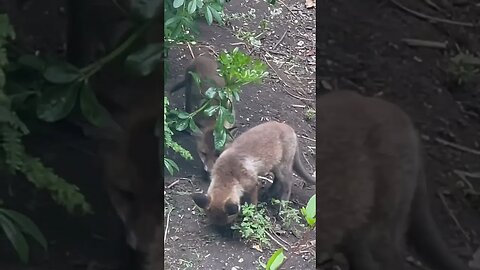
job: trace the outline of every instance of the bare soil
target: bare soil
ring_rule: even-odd
[[[428,157],[426,166],[432,206],[435,218],[444,238],[453,252],[467,262],[472,260],[472,255],[479,247],[480,210],[479,199],[480,182],[478,177],[459,177],[454,171],[479,172],[480,168],[478,151],[480,134],[480,94],[477,74],[467,83],[460,86],[453,82],[459,78],[448,69],[450,58],[461,52],[470,52],[478,57],[479,47],[478,28],[467,27],[421,19],[411,12],[406,12],[393,2],[399,3],[408,9],[432,16],[456,21],[478,23],[480,11],[477,3],[462,1],[415,1],[409,0],[389,1],[377,1],[373,0],[359,1],[334,0],[325,2],[319,10],[319,21],[317,53],[319,61],[318,68],[318,95],[336,89],[348,89],[372,96],[380,96],[400,106],[410,115],[421,132]],[[409,46],[401,40],[405,38],[418,39],[448,43],[445,49]],[[469,149],[475,149],[477,154],[464,150],[459,150],[445,144],[442,140],[464,146]],[[480,263],[477,255],[476,266]],[[423,269],[417,267],[411,269]]]

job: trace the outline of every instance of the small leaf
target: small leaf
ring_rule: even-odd
[[[45,249],[47,249],[47,241],[46,239],[40,230],[32,220],[25,215],[15,211],[7,209],[0,209],[0,212],[4,213],[5,215],[10,217],[10,219],[14,221],[23,232],[31,236]]]
[[[220,108],[219,107],[218,105],[213,105],[215,106],[211,106],[206,109],[205,110],[204,112],[209,116],[213,116],[215,112],[218,112],[216,111]]]
[[[191,131],[192,129],[192,132],[197,133],[197,134],[201,132],[197,125],[196,124],[194,120],[195,119],[190,119],[189,123],[189,127]]]
[[[226,142],[227,136],[225,129],[224,130],[223,127],[220,129],[215,128],[214,133],[214,139],[215,149],[220,150],[223,148]]]
[[[211,11],[211,12],[216,21],[220,24],[223,25],[224,22],[223,21],[219,12],[213,8],[210,7],[210,6],[206,8]]]
[[[52,86],[46,89],[41,95],[38,101],[37,106],[37,116],[41,119],[47,122],[55,122],[64,118],[71,112],[75,105],[77,99],[79,88],[79,83],[73,83],[69,85],[60,85]]]
[[[173,3],[173,7],[176,9],[183,5],[184,4],[184,0],[174,0]]]
[[[211,9],[208,5],[207,8],[205,10],[205,17],[208,24],[209,25],[211,25],[213,21],[212,11],[209,9]]]
[[[160,8],[163,1],[164,0],[134,0],[129,2],[131,2],[131,8],[134,15],[139,16],[144,19],[151,19],[155,17],[155,16],[159,14]]]
[[[178,131],[182,131],[186,129],[189,125],[189,120],[187,119],[183,119],[179,121],[176,124],[175,129]]]
[[[188,5],[188,12],[189,14],[193,14],[196,10],[197,7],[196,0],[191,0]]]
[[[95,94],[89,86],[88,83],[85,83],[82,88],[80,95],[80,106],[82,113],[87,120],[93,125],[98,127],[102,127],[106,126],[110,124],[115,124],[115,123],[107,109],[101,105],[97,98]]]
[[[47,67],[43,74],[44,78],[48,81],[57,84],[65,84],[70,83],[77,79],[81,77],[82,74],[80,72],[76,67],[67,63],[63,63],[61,64],[49,66]]]
[[[154,71],[157,66],[162,60],[163,46],[159,43],[153,43],[149,44],[140,50],[128,56],[125,63],[126,68],[134,74],[141,76],[146,76],[150,74]]]
[[[179,171],[179,169],[177,165],[173,160],[166,158],[164,158],[164,165],[172,176],[174,172],[175,171]]]
[[[23,55],[18,58],[18,63],[26,67],[28,67],[38,71],[42,71],[45,69],[46,63],[39,57],[35,55],[26,54],[28,55]]]
[[[277,250],[276,251],[270,258],[267,263],[266,270],[277,270],[283,263],[286,258],[284,254],[283,253],[283,249],[281,248]]]
[[[186,119],[190,118],[190,114],[189,114],[185,112],[182,111],[178,113],[177,116],[178,118],[182,119]]]
[[[28,261],[29,249],[28,244],[25,238],[11,220],[9,220],[5,215],[0,215],[0,224],[5,234],[12,244],[17,252],[18,255],[23,263],[27,263]]]
[[[205,96],[210,99],[214,98],[217,93],[216,88],[214,87],[210,87],[210,89],[209,87],[205,93]]]
[[[314,194],[309,200],[307,204],[306,211],[307,215],[312,218],[316,216],[316,194]]]

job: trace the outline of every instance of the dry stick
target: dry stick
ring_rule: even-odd
[[[301,138],[309,140],[313,142],[317,142],[316,141],[315,139],[312,139],[303,135],[300,135]]]
[[[191,55],[194,60],[195,56],[189,42],[187,42],[187,45],[189,49]]]
[[[169,225],[170,217],[170,215],[173,209],[173,208],[172,206],[169,210],[168,214],[167,215],[167,221],[165,230],[164,239],[164,245],[165,245],[167,237]]]
[[[437,192],[441,200],[449,215],[455,223],[462,233],[468,242],[467,243],[470,249],[471,248],[468,244],[469,241],[470,243],[470,238],[467,234],[458,220],[451,209],[449,207],[444,196],[441,192]]]
[[[407,45],[417,47],[426,47],[438,49],[446,49],[447,47],[447,43],[445,42],[430,41],[426,40],[414,39],[405,38],[401,40],[407,44]]]
[[[180,179],[178,179],[172,183],[166,187],[168,188],[166,189],[169,189],[178,183],[179,183]]]
[[[436,138],[435,140],[440,143],[444,145],[448,146],[455,149],[470,153],[476,155],[480,155],[480,150],[478,150],[470,148],[447,141],[440,138]]]
[[[280,39],[274,46],[272,49],[275,50],[280,43],[282,42],[286,35],[288,30],[286,30]]]
[[[275,234],[275,236],[289,247],[291,248],[292,246],[291,244],[282,238],[273,231],[272,232],[274,236]]]
[[[440,22],[448,24],[463,26],[468,27],[478,27],[478,25],[472,23],[466,22],[453,21],[453,20],[446,19],[435,17],[430,16],[419,12],[408,8],[404,6],[398,2],[394,0],[390,0],[392,3],[401,9],[417,17],[435,22]]]
[[[291,14],[295,16],[296,15],[283,1],[279,0],[278,1],[278,2],[285,6],[289,12],[293,13]]]
[[[266,232],[265,232],[268,236],[280,246],[286,251],[288,252],[288,251],[287,247],[286,247],[271,235],[270,233]]]
[[[272,183],[274,182],[270,179],[266,177],[262,176],[257,176],[257,178],[267,181],[271,183]]]

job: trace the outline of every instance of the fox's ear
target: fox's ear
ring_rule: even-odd
[[[239,213],[240,209],[240,205],[236,203],[230,202],[232,201],[227,201],[227,203],[225,205],[225,209],[227,216],[229,216],[234,215]]]
[[[210,203],[210,198],[209,196],[202,193],[193,193],[191,196],[196,205],[203,209],[206,209]]]

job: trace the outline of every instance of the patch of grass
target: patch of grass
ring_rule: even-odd
[[[263,203],[261,203],[256,206],[252,204],[247,204],[247,203],[241,206],[242,220],[240,223],[235,223],[231,228],[236,231],[240,232],[242,238],[248,241],[252,241],[261,245],[271,246],[270,240],[268,237],[267,232],[273,228],[270,217],[267,214]]]
[[[275,199],[272,199],[272,204],[277,205],[281,206],[280,207],[279,215],[282,220],[282,226],[283,228],[288,230],[292,229],[294,225],[298,225],[302,226],[304,225],[300,223],[301,219],[300,212],[299,210],[291,207],[289,201],[283,201]]]
[[[313,120],[315,118],[316,114],[316,110],[312,108],[307,108],[309,109],[305,110],[305,116],[307,119],[308,120]]]
[[[456,85],[463,85],[471,81],[480,74],[480,58],[476,57],[469,53],[460,53],[450,59],[449,65],[446,71],[452,76],[455,81]]]

